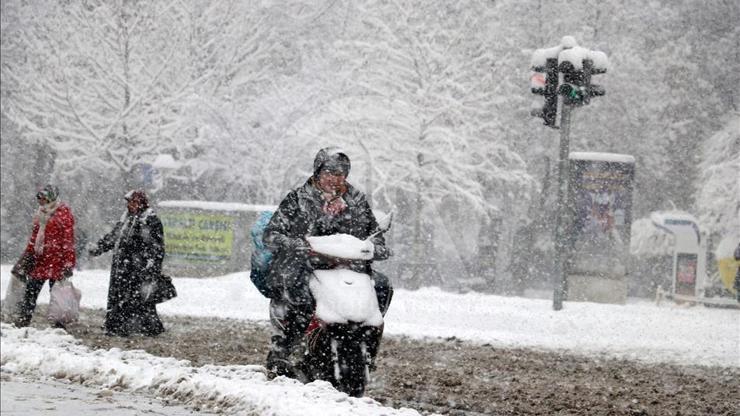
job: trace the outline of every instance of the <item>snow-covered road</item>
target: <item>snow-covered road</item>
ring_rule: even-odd
[[[432,288],[415,291],[398,290],[386,319],[386,334],[416,337],[451,337],[503,347],[524,347],[683,365],[704,365],[740,368],[740,310],[677,306],[669,303],[658,306],[648,301],[633,301],[626,305],[613,305],[567,302],[563,311],[553,312],[550,300],[504,297],[477,293],[455,294]],[[139,395],[184,401],[203,409],[225,408],[269,415],[415,415],[415,410],[386,408],[369,398],[355,399],[338,392],[326,383],[317,382],[306,385],[287,379],[267,380],[260,365],[192,367],[190,362],[148,355],[142,351],[100,350],[92,351],[61,330],[18,329],[2,325],[2,373],[10,376],[43,379],[53,377],[98,388],[121,389]],[[245,272],[207,279],[174,279],[179,296],[159,307],[161,314],[257,320],[266,320],[267,301],[254,289]],[[77,273],[73,282],[82,290],[82,307],[101,308],[105,305],[108,279],[106,270],[85,270]],[[2,296],[7,288],[10,267],[2,265]],[[43,290],[39,303],[48,302],[48,290]]]

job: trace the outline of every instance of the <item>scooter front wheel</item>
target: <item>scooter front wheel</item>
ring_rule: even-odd
[[[350,342],[339,342],[337,346],[335,365],[336,365],[335,372],[338,376],[336,380],[336,388],[354,397],[363,397],[369,373],[364,343]]]

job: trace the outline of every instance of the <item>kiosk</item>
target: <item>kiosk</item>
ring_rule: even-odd
[[[672,284],[671,291],[672,296],[703,297],[704,286],[706,279],[706,243],[702,238],[697,220],[690,214],[680,211],[670,211],[668,212],[653,212],[650,217],[654,225],[675,237],[674,241],[671,280]]]
[[[627,296],[627,270],[626,266],[629,253],[631,222],[632,193],[635,163],[634,156],[621,154],[586,152],[572,152],[569,157],[568,202],[570,223],[567,243],[569,253],[567,281],[567,299],[573,301],[585,301],[609,303],[625,303]]]

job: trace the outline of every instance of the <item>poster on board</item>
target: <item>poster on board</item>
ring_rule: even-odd
[[[224,264],[230,261],[232,256],[234,237],[234,227],[235,217],[219,213],[179,211],[181,212],[164,212],[160,215],[164,228],[166,247],[166,256],[169,262],[184,264]]]
[[[676,253],[676,275],[674,281],[675,286],[674,291],[675,294],[694,296],[696,291],[697,275],[697,268],[698,258],[697,254],[689,253]]]
[[[623,275],[626,271],[624,267],[629,248],[631,221],[632,191],[632,183],[634,175],[634,159],[630,156],[599,153],[572,153],[570,159],[569,196],[571,209],[570,256],[570,267],[573,272],[590,275]]]

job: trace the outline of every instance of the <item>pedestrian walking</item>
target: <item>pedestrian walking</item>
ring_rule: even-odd
[[[156,303],[142,295],[142,285],[159,278],[165,251],[162,223],[149,204],[148,198],[144,191],[134,190],[125,195],[127,210],[111,231],[99,240],[93,249],[88,252],[92,257],[113,250],[113,256],[111,268],[104,330],[107,335],[122,336],[139,333],[149,336],[155,336],[163,332],[164,328],[156,310]]]
[[[36,197],[39,207],[33,218],[33,226],[31,236],[19,264],[15,269],[24,269],[24,277],[26,281],[25,293],[19,308],[19,315],[16,321],[16,326],[23,327],[29,325],[36,307],[37,298],[45,282],[49,282],[50,291],[56,282],[72,276],[76,261],[74,227],[74,217],[69,206],[59,200],[59,190],[57,186],[47,185],[37,193]],[[63,323],[55,322],[54,326],[63,328]],[[19,271],[13,274],[20,275]]]

